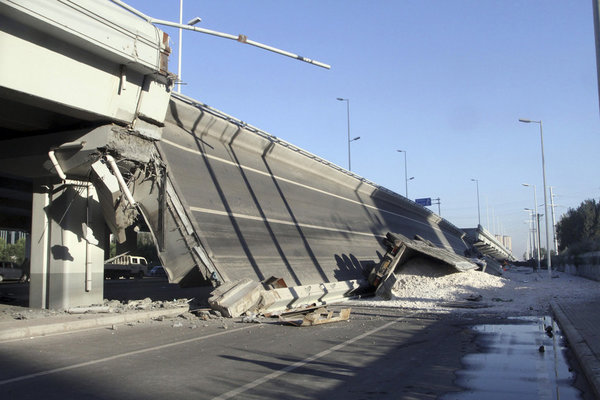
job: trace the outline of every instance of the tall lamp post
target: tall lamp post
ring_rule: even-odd
[[[351,171],[351,147],[350,145],[352,141],[360,140],[360,136],[351,139],[350,136],[350,118],[349,103],[349,99],[345,98],[337,98],[338,101],[345,101],[347,104],[347,126],[348,134],[347,138],[348,144],[348,170]]]
[[[178,75],[177,79],[179,80],[179,84],[177,90],[178,93],[181,93],[182,66],[182,32],[183,30],[180,26],[179,30],[178,57]],[[179,24],[182,25],[183,23],[183,0],[180,0],[179,9]]]
[[[414,179],[414,177],[412,177],[408,178],[407,171],[407,152],[404,150],[397,150],[397,152],[404,153],[405,181],[405,197],[408,198],[408,181]]]
[[[528,187],[532,187],[534,194],[534,208],[530,210],[533,212],[534,230],[534,237],[537,250],[537,270],[540,271],[540,233],[538,228],[539,226],[539,219],[537,209],[537,195],[536,186],[525,183],[521,185]],[[530,209],[525,209],[528,210]]]
[[[477,194],[478,212],[478,226],[481,226],[481,220],[480,209],[480,205],[479,186],[479,180],[473,178],[470,180],[476,182]]]
[[[543,132],[543,128],[542,121],[537,121],[526,119],[519,118],[519,121],[525,123],[538,123],[540,127],[541,152],[542,160],[543,183],[544,195],[544,204],[546,232],[546,247],[547,253],[546,257],[547,261],[548,273],[550,278],[552,277],[551,266],[550,236],[549,221],[548,209],[547,192],[546,182],[545,159],[544,155]]]
[[[178,55],[178,62],[177,85],[178,83],[177,92],[181,94],[181,87],[183,83],[182,80],[182,32],[183,30],[181,26],[183,23],[183,0],[180,0],[179,9],[179,32]],[[200,17],[196,17],[191,20],[187,22],[187,25],[192,26],[202,21]]]

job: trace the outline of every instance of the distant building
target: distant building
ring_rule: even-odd
[[[494,236],[497,241],[506,249],[510,252],[512,253],[512,237],[510,236],[495,234]]]
[[[506,236],[506,235],[502,237],[502,243],[504,247],[512,253],[512,237],[510,236]]]
[[[27,236],[27,232],[22,231],[8,230],[0,230],[0,239],[1,239],[7,244],[16,244],[17,241],[22,238],[26,238]]]

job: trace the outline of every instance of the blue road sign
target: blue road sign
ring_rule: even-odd
[[[415,202],[420,205],[425,206],[431,206],[432,204],[431,198],[417,198],[419,199],[415,199]]]

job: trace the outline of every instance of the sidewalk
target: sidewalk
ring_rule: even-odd
[[[568,342],[570,347],[582,368],[596,398],[600,399],[600,299],[594,301],[570,303],[566,302],[552,302],[552,308],[554,315]]]
[[[34,316],[27,318],[30,309],[23,307],[10,307],[10,312],[23,315],[25,319],[12,319],[4,318],[0,319],[0,341],[20,339],[95,328],[106,327],[140,321],[145,321],[162,317],[173,318],[188,311],[190,307],[182,306],[148,310],[132,310],[124,312],[114,313],[76,314],[61,313],[50,317],[40,316]]]

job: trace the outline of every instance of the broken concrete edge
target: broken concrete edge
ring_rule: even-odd
[[[144,321],[161,317],[175,317],[183,314],[189,311],[189,305],[177,307],[146,311],[133,311],[124,313],[95,315],[90,314],[90,319],[79,315],[66,318],[59,322],[54,319],[45,319],[33,320],[15,321],[10,324],[14,325],[7,329],[0,329],[0,341],[28,338],[95,328],[98,328],[129,323],[133,322]]]
[[[369,283],[376,288],[376,295],[385,299],[391,299],[393,288],[397,281],[396,271],[413,258],[421,256],[449,266],[461,272],[477,269],[478,265],[471,260],[455,253],[448,249],[437,246],[431,242],[416,235],[414,240],[409,239],[404,235],[388,232],[384,241],[387,251],[378,265],[370,272],[369,279]]]
[[[259,314],[276,314],[286,310],[304,307],[312,305],[324,305],[342,302],[352,297],[360,289],[368,287],[368,282],[364,280],[353,280],[323,283],[265,290],[260,283],[247,278],[241,280],[228,282],[216,289],[208,300],[210,307],[220,312],[226,317],[237,317],[249,311]]]
[[[359,290],[369,286],[366,279],[356,280],[342,281],[299,286],[263,291],[261,301],[258,308],[263,314],[275,314],[286,310],[304,307],[312,305],[324,305],[343,302],[350,299]]]
[[[567,339],[569,345],[582,369],[585,376],[593,391],[595,398],[600,398],[600,362],[578,330],[573,325],[567,315],[559,304],[553,301],[551,306],[554,316]]]
[[[247,278],[239,280],[227,282],[215,289],[208,300],[208,302],[212,309],[220,312],[224,317],[237,317],[252,309],[259,301],[262,291],[262,284]]]

